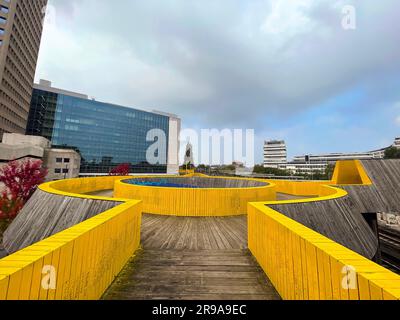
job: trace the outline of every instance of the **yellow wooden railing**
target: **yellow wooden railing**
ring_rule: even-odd
[[[40,189],[45,192],[64,196],[75,197],[89,199],[93,199],[115,201],[126,201],[129,199],[118,199],[114,197],[105,197],[101,196],[87,195],[89,193],[105,190],[113,190],[115,182],[122,179],[122,178],[126,179],[133,178],[129,176],[124,177],[118,176],[105,176],[103,177],[89,177],[85,178],[73,179],[60,180],[46,183],[39,186]]]
[[[268,200],[276,200],[275,184],[270,184],[259,187],[235,188],[187,188],[159,187],[128,184],[123,180],[115,181],[114,196],[119,198],[140,199],[143,201],[143,210],[147,213],[162,215],[183,216],[229,216],[246,214],[248,202]],[[212,177],[216,179],[239,179],[237,178],[230,178]],[[256,180],[254,179],[245,179],[248,180]]]
[[[24,300],[99,299],[134,253],[138,249],[140,240],[141,206],[140,201],[130,201],[101,214],[0,260],[0,300]]]
[[[346,191],[329,185],[359,185],[367,187],[372,184],[360,161],[341,161],[337,163],[332,181],[308,182],[274,181],[277,191],[294,195],[310,196],[312,198],[277,202],[248,203],[248,234],[249,248],[283,299],[296,300],[313,300],[350,299],[361,300],[400,299],[400,276],[354,252],[274,210],[267,205],[282,204],[316,202],[341,198],[348,195]]]
[[[294,300],[313,300],[352,299],[359,300],[400,299],[400,276],[382,267],[354,252],[268,207],[262,203],[250,203],[248,209],[248,226],[249,248],[283,299]]]
[[[0,260],[0,299],[20,300],[55,299],[98,299],[110,285],[126,263],[139,247],[142,207],[142,201],[92,196],[84,195],[90,192],[113,189],[115,181],[122,177],[95,177],[89,178],[63,180],[47,183],[40,186],[41,191],[61,196],[76,197],[86,199],[94,199],[124,202],[118,206],[70,228]]]
[[[135,194],[146,203],[144,211],[163,214],[187,213],[187,215],[205,215],[238,214],[254,196],[273,200],[276,192],[312,197],[308,199],[248,203],[248,234],[249,248],[283,299],[400,299],[400,276],[395,274],[297,222],[268,207],[269,204],[324,201],[347,196],[347,192],[330,185],[341,184],[355,184],[370,185],[371,183],[360,162],[338,163],[332,181],[312,182],[270,181],[268,188],[248,188],[253,193],[245,196],[242,203],[240,199],[247,188],[236,189],[238,194],[224,194],[224,189],[205,189],[200,201],[194,201],[190,194],[181,195],[186,189],[164,188],[162,193],[156,188],[139,187],[140,194]],[[132,199],[132,194],[121,181],[121,177],[98,177],[50,182],[39,187],[42,191],[63,196],[118,201],[124,203],[114,208],[7,257],[0,260],[0,299],[99,299],[128,260],[139,247],[141,215],[144,203]],[[114,189],[116,198],[111,198],[83,195],[95,191]],[[211,202],[218,202],[218,211],[210,211],[206,204]],[[178,194],[185,200],[177,204]]]

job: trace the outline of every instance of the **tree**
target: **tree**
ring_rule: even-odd
[[[0,197],[0,220],[11,220],[15,218],[24,205],[21,199],[15,198],[15,196],[10,196],[7,192],[3,192]]]
[[[25,204],[36,190],[38,186],[44,182],[48,171],[42,167],[43,162],[40,160],[28,160],[24,161],[13,161],[9,163],[0,170],[0,181],[5,185],[6,189],[11,196],[20,199],[24,202]]]
[[[25,161],[12,161],[0,169],[0,182],[4,184],[5,189],[0,197],[0,218],[7,219],[11,219],[15,217],[36,190],[38,186],[44,182],[48,171],[42,167],[42,160],[27,160]]]
[[[329,163],[325,169],[324,175],[323,179],[327,180],[331,180],[332,179],[335,168],[335,165],[330,164]]]
[[[265,167],[262,165],[255,165],[254,170],[253,168],[253,173],[258,174],[270,175],[281,176],[290,176],[291,174],[289,170],[285,170],[276,168],[271,168]]]
[[[129,175],[130,171],[130,164],[128,163],[123,163],[125,164],[121,164],[116,167],[109,172],[109,176],[125,176]]]
[[[385,151],[385,156],[384,154],[385,159],[399,159],[400,157],[400,149],[397,148],[392,146],[392,147],[387,148]]]

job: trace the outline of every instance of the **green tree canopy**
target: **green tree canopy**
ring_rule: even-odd
[[[399,149],[395,147],[389,147],[389,148],[385,150],[385,159],[399,159],[400,157],[400,149]]]

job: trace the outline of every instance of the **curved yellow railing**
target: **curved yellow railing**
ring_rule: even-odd
[[[98,200],[119,201],[129,201],[129,199],[122,199],[99,196],[87,195],[87,193],[92,193],[105,190],[113,190],[115,182],[124,178],[129,178],[129,176],[125,177],[117,176],[107,176],[103,177],[93,177],[74,179],[69,179],[56,181],[45,183],[39,186],[39,189],[48,193],[65,196],[82,198]]]
[[[299,199],[279,201],[265,201],[264,204],[282,204],[299,203],[314,202],[325,201],[344,197],[348,195],[346,191],[338,187],[332,186],[330,181],[293,181],[271,180],[271,181],[276,187],[276,192],[300,197],[305,197]]]
[[[186,213],[193,212],[197,215],[218,215],[222,212],[232,214],[232,207],[238,213],[252,197],[260,197],[264,200],[271,199],[277,192],[307,197],[303,199],[283,201],[269,201],[248,203],[249,248],[284,299],[400,299],[400,276],[397,275],[268,207],[269,204],[325,201],[346,196],[347,192],[333,185],[359,184],[367,186],[372,183],[361,164],[357,162],[338,163],[332,181],[313,182],[269,181],[270,186],[264,187],[232,189],[230,194],[223,194],[224,189],[207,190],[195,189],[203,192],[202,201],[193,200],[190,194],[185,194],[183,203],[175,204],[172,199],[185,190],[170,188],[161,189],[138,186],[144,201],[149,200],[152,205],[144,210],[172,214],[176,211]],[[5,258],[0,260],[0,299],[98,299],[139,246],[142,201],[130,200],[133,195],[123,189],[127,186],[120,181],[131,177],[96,177],[52,182],[39,186],[42,191],[61,196],[125,202],[116,207]],[[85,194],[98,191],[114,189],[116,199]],[[221,202],[219,210],[203,209],[211,202]],[[236,199],[247,189],[251,190],[243,201]],[[162,201],[169,201],[167,207]]]
[[[373,262],[276,211],[267,205],[278,204],[303,203],[330,200],[348,196],[347,191],[331,185],[358,185],[368,187],[372,184],[360,161],[339,161],[336,166],[332,181],[308,182],[274,181],[277,192],[286,193],[299,196],[308,196],[312,198],[275,202],[248,203],[248,236],[249,248],[283,299],[292,300],[334,300],[339,299],[346,300],[350,299],[359,300],[400,300],[400,276]]]
[[[344,299],[365,300],[400,299],[400,276],[382,267],[354,252],[274,210],[268,207],[263,203],[249,203],[248,212],[248,226],[249,248],[283,299],[290,300],[329,300]]]
[[[41,191],[61,196],[125,202],[120,205],[35,244],[0,260],[0,300],[52,300],[99,299],[140,245],[140,235],[142,208],[142,201],[91,196],[83,194],[90,192],[112,189],[115,181],[122,177],[102,177],[65,180],[47,183],[40,186]]]
[[[14,254],[0,260],[0,300],[52,300],[99,299],[138,248],[140,243],[141,207],[140,201],[130,201],[105,212],[35,244]]]
[[[114,196],[121,198],[139,199],[143,201],[143,210],[147,213],[162,215],[183,216],[194,216],[198,217],[205,216],[230,216],[246,214],[248,202],[266,200],[276,200],[275,184],[270,183],[264,186],[256,187],[230,188],[185,188],[159,187],[128,184],[122,179],[115,182],[114,192]],[[228,179],[237,180],[240,178],[233,178],[211,177],[215,179]],[[245,180],[260,181],[256,179],[243,179]],[[138,177],[142,179],[147,177]]]

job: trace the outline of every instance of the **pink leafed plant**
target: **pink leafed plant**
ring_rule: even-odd
[[[0,218],[10,219],[14,218],[36,190],[39,185],[43,183],[48,172],[45,168],[42,167],[43,162],[40,160],[27,160],[25,161],[12,161],[2,168],[0,170],[0,182],[4,183],[5,189],[0,198]]]
[[[111,176],[125,176],[129,175],[130,171],[130,164],[128,163],[124,163],[119,165],[110,171],[109,174]]]

